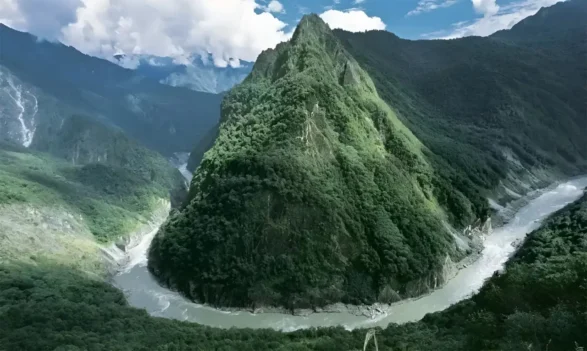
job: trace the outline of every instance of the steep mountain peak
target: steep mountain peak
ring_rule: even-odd
[[[260,55],[249,79],[254,80],[268,80],[272,82],[283,78],[288,75],[302,73],[315,79],[321,77],[325,80],[338,82],[340,85],[353,86],[371,93],[375,93],[375,88],[370,78],[359,66],[356,61],[345,49],[329,27],[319,16],[313,14],[304,16],[300,22],[291,40],[280,44],[274,49],[267,50]]]
[[[292,43],[301,38],[305,38],[307,39],[318,36],[326,34],[330,34],[330,28],[318,15],[314,14],[310,14],[308,15],[304,15],[298,24],[296,29],[292,38]]]
[[[401,294],[410,295],[419,293],[407,286],[412,279],[425,279],[442,265],[448,255],[459,255],[449,234],[441,224],[442,211],[432,193],[434,173],[424,154],[423,146],[380,98],[370,78],[319,17],[311,15],[302,20],[291,40],[263,53],[257,61],[251,75],[227,94],[223,102],[222,122],[215,144],[205,155],[191,182],[189,204],[161,232],[150,248],[149,268],[164,282],[168,282],[193,299],[216,304],[242,306],[251,304],[307,307],[342,301],[355,303],[393,300]],[[407,257],[397,258],[395,251],[418,258],[406,265]],[[403,220],[406,213],[419,220]],[[428,244],[422,246],[415,242],[421,239]],[[460,208],[470,214],[466,204]],[[431,246],[434,254],[426,253]]]

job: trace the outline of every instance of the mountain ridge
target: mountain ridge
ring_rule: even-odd
[[[498,201],[509,201],[511,190],[521,193],[530,186],[549,179],[584,172],[587,155],[581,145],[586,142],[581,132],[587,128],[586,111],[583,102],[587,93],[580,79],[586,69],[579,51],[582,32],[581,25],[564,24],[574,30],[557,29],[558,20],[547,16],[544,20],[554,23],[548,27],[562,39],[553,46],[538,33],[534,40],[542,44],[538,47],[503,39],[511,33],[515,33],[523,23],[517,25],[510,31],[488,37],[470,37],[445,41],[408,41],[386,32],[350,33],[338,30],[334,31],[346,47],[372,76],[383,99],[394,108],[402,120],[436,155],[448,161],[462,178],[467,178],[480,190],[492,190],[491,198]],[[542,9],[540,14],[554,12]]]
[[[17,78],[30,89],[34,87],[49,99],[56,100],[60,110],[73,110],[116,126],[126,131],[128,135],[140,140],[146,145],[166,155],[170,155],[174,152],[190,150],[201,136],[218,122],[221,95],[191,91],[186,88],[180,88],[164,85],[108,61],[86,55],[71,47],[58,43],[39,41],[34,36],[2,26],[0,30],[0,66]],[[54,103],[46,108],[42,103],[39,115],[60,113],[54,111]]]
[[[175,63],[173,59],[165,57],[159,57],[147,55],[139,55],[128,58],[132,62],[138,59],[138,65],[134,70],[140,74],[153,79],[163,84],[179,87],[183,87],[198,91],[218,94],[226,92],[235,85],[239,83],[250,73],[253,63],[251,62],[241,61],[240,67],[217,67],[212,63],[203,64],[201,59],[197,57],[191,58],[191,62],[186,64]],[[208,62],[212,61],[212,57],[208,57]]]

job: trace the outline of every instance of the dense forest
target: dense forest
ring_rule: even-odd
[[[393,301],[425,292],[435,279],[443,279],[440,273],[447,256],[457,260],[466,254],[453,243],[452,236],[442,223],[445,214],[438,202],[450,211],[454,226],[460,227],[487,215],[488,206],[481,193],[467,190],[463,180],[463,193],[447,180],[451,174],[430,165],[421,144],[378,96],[370,78],[344,49],[325,23],[317,16],[307,16],[302,20],[291,41],[260,55],[249,78],[228,93],[223,103],[222,124],[214,146],[208,151],[195,175],[190,188],[190,203],[167,223],[153,243],[150,252],[150,268],[162,281],[196,300],[228,306],[277,305],[292,308],[307,308],[342,301],[356,304]]]
[[[585,299],[587,295],[587,195],[580,200],[555,214],[539,229],[530,234],[518,252],[507,265],[504,273],[494,275],[476,295],[442,312],[426,316],[421,322],[390,326],[375,331],[379,350],[425,351],[526,350],[545,350],[560,351],[577,350],[587,345],[587,305]],[[191,323],[151,317],[145,311],[129,307],[120,291],[101,281],[93,280],[68,268],[48,264],[41,266],[3,263],[0,267],[0,351],[21,350],[134,350],[240,350],[300,350],[362,350],[367,330],[346,331],[342,328],[324,328],[285,333],[269,330],[234,329],[220,330]],[[372,341],[366,350],[376,350]]]

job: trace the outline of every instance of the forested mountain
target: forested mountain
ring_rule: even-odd
[[[445,41],[407,41],[383,30],[364,33],[332,32],[317,16],[303,18],[291,40],[261,54],[250,76],[227,95],[223,103],[220,131],[215,143],[204,158],[192,181],[189,204],[160,231],[150,250],[150,269],[162,282],[199,301],[232,306],[284,305],[291,308],[317,306],[340,301],[356,303],[388,302],[422,293],[441,280],[447,263],[461,259],[466,252],[458,248],[443,222],[460,229],[489,215],[487,197],[504,202],[559,177],[576,174],[587,169],[587,115],[585,111],[584,61],[581,54],[583,24],[551,26],[548,38],[539,30],[528,31],[527,36],[536,34],[536,40],[521,40],[520,28],[536,21],[529,19],[510,30],[487,38],[467,38]],[[538,14],[544,26],[558,21],[557,10],[547,9]],[[572,0],[562,11],[584,11],[584,5]],[[539,50],[529,43],[546,40]]]
[[[140,74],[168,85],[188,88],[197,91],[213,93],[221,93],[229,90],[235,85],[243,81],[251,70],[254,63],[241,61],[239,67],[216,67],[213,63],[213,59],[210,54],[206,59],[206,63],[199,57],[192,58],[190,62],[184,64],[175,62],[172,58],[146,55],[138,55],[136,56],[130,56],[118,57],[121,64],[128,62],[134,65],[138,65],[134,69]]]
[[[359,303],[388,302],[422,293],[437,280],[442,282],[442,272],[448,256],[457,259],[466,254],[457,248],[452,236],[442,223],[446,201],[450,202],[454,224],[461,225],[488,214],[485,199],[473,192],[467,197],[449,182],[450,172],[434,167],[426,155],[427,150],[379,97],[370,78],[340,44],[325,23],[318,16],[307,16],[300,23],[291,41],[263,53],[258,59],[250,76],[227,95],[223,103],[222,120],[219,136],[199,167],[191,186],[189,205],[163,229],[151,246],[149,267],[166,283],[176,287],[194,299],[222,305],[281,305],[291,307],[312,307],[340,301]]]
[[[395,109],[399,117],[431,151],[435,160],[439,157],[455,167],[456,176],[468,179],[479,189],[496,189],[499,197],[507,194],[505,187],[523,193],[526,184],[545,178],[549,174],[572,174],[585,169],[587,156],[587,111],[585,103],[587,96],[587,40],[586,31],[587,3],[581,0],[573,0],[542,9],[537,14],[526,19],[509,30],[499,32],[489,37],[472,37],[450,40],[413,41],[401,39],[389,32],[375,31],[364,33],[352,33],[336,30],[335,34],[372,77],[382,98]]]
[[[120,128],[127,134],[153,149],[167,155],[180,151],[190,151],[199,139],[218,123],[221,96],[168,86],[107,61],[85,55],[74,49],[61,44],[42,41],[31,35],[13,30],[0,23],[0,124],[0,137],[24,144],[34,143],[37,127],[46,120],[56,123],[74,114],[85,115]]]
[[[490,38],[497,39],[495,38],[503,39],[526,45],[533,45],[536,49],[549,51],[553,54],[558,46],[565,46],[569,49],[574,49],[578,52],[585,54],[587,49],[584,44],[587,40],[585,33],[587,29],[587,25],[584,20],[587,10],[587,3],[582,0],[569,0],[550,7],[541,8],[538,13],[533,16],[528,17],[518,23],[510,30],[504,30],[494,33]],[[566,58],[572,61],[576,61],[581,58],[577,56]]]
[[[168,194],[163,193],[162,197],[170,199],[172,203],[178,205],[185,197],[184,181],[178,170],[173,167],[166,159],[155,151],[148,149],[136,141],[128,137],[121,131],[102,124],[88,117],[75,115],[65,119],[59,124],[39,125],[43,129],[30,148],[49,153],[74,165],[102,164],[117,168],[127,173],[125,177],[137,179],[137,182],[143,182],[145,187],[155,186],[167,190]]]

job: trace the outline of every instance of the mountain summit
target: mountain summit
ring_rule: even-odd
[[[261,54],[249,78],[228,93],[223,103],[220,133],[213,148],[206,154],[192,181],[189,204],[161,230],[151,247],[149,264],[152,271],[162,280],[195,300],[228,306],[280,305],[292,308],[318,306],[341,301],[355,303],[392,302],[402,297],[417,295],[444,277],[440,273],[445,262],[464,256],[442,223],[444,214],[434,194],[434,182],[439,179],[424,154],[425,148],[379,97],[372,81],[317,15],[303,17],[291,40]],[[475,217],[471,204],[463,195],[456,199],[465,216]]]

